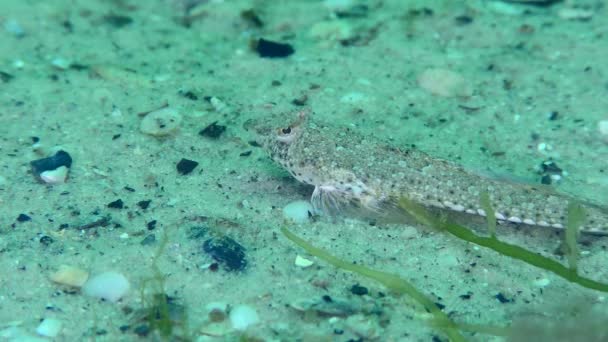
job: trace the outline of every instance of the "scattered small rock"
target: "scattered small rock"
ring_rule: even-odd
[[[176,109],[171,107],[166,107],[150,112],[142,119],[140,126],[140,130],[142,133],[158,137],[162,137],[172,135],[178,131],[182,120],[182,117]]]
[[[148,235],[139,243],[143,246],[147,246],[152,245],[156,243],[156,237],[154,234],[150,234]]]
[[[87,281],[83,286],[83,293],[89,296],[103,299],[112,302],[116,302],[125,295],[129,290],[130,284],[127,278],[120,273],[110,271],[99,274]]]
[[[69,169],[72,164],[72,158],[67,152],[60,150],[52,156],[36,160],[30,162],[34,176],[42,182],[49,184],[60,184],[66,181]]]
[[[604,119],[606,120],[600,120],[597,125],[598,129],[599,132],[601,137],[604,142],[608,143],[608,119]]]
[[[295,52],[294,48],[290,44],[280,43],[261,38],[253,43],[255,51],[263,58],[284,58],[289,56]]]
[[[247,305],[238,305],[231,309],[229,314],[229,318],[233,328],[237,330],[246,330],[250,326],[258,323],[260,320],[255,308]]]
[[[117,199],[117,200],[111,202],[107,204],[108,209],[109,208],[118,209],[123,209],[124,207],[124,203],[121,199]]]
[[[44,236],[40,237],[39,241],[42,245],[47,247],[54,242],[53,238],[47,235],[42,235]]]
[[[283,209],[283,217],[288,220],[300,224],[310,222],[312,216],[315,211],[309,201],[300,200],[288,203]]]
[[[229,237],[225,236],[220,237],[216,237],[206,240],[203,244],[203,251],[210,255],[213,259],[222,264],[227,271],[241,271],[245,269],[247,265],[247,262],[245,254],[245,248],[237,242]]]
[[[111,14],[103,16],[103,19],[105,23],[110,25],[115,28],[122,28],[132,23],[133,21],[134,20],[130,17],[122,15]]]
[[[67,265],[60,265],[58,270],[50,275],[50,280],[56,283],[69,286],[76,287],[81,287],[85,284],[90,274],[86,271],[76,267]]]
[[[565,7],[567,8],[562,8],[558,10],[558,16],[563,19],[568,20],[575,20],[584,21],[589,20],[593,17],[594,13],[592,10],[585,9],[579,8],[571,8]]]
[[[54,338],[58,336],[60,332],[62,327],[62,323],[60,320],[51,318],[44,318],[35,330],[38,335],[50,338]]]
[[[148,208],[151,202],[151,200],[144,200],[137,202],[137,204],[140,208],[144,210]]]
[[[219,138],[221,134],[223,134],[226,130],[226,126],[220,125],[217,124],[217,120],[203,129],[199,132],[199,135],[210,138],[215,139]]]
[[[505,304],[503,303],[508,303],[514,301],[511,299],[509,299],[504,296],[505,295],[500,292],[494,296],[499,302]]]
[[[435,95],[446,97],[468,97],[472,95],[472,89],[471,87],[464,77],[459,74],[445,69],[431,68],[422,72],[417,79],[419,86],[425,90]]]
[[[183,158],[177,163],[176,167],[178,172],[183,175],[186,175],[192,172],[196,167],[199,163],[195,161]]]
[[[17,20],[13,19],[5,19],[4,24],[4,28],[7,32],[11,34],[17,38],[21,38],[26,35],[24,30]]]
[[[358,285],[360,284],[356,284],[352,286],[350,290],[353,294],[361,296],[363,295],[367,295],[368,293],[368,289],[365,287]]]
[[[299,255],[297,255],[295,261],[295,265],[302,268],[306,268],[311,266],[315,263],[312,260],[308,259],[305,258]]]
[[[157,220],[153,220],[146,223],[146,226],[149,231],[150,230],[154,230],[156,228]]]
[[[539,172],[541,175],[541,183],[546,185],[551,184],[554,182],[557,182],[561,180],[563,175],[563,171],[553,160],[548,160],[541,163],[539,167]]]
[[[19,214],[16,220],[19,222],[22,222],[31,221],[31,217],[23,213]]]

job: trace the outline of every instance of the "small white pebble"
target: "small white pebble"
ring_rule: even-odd
[[[26,34],[24,30],[17,20],[13,19],[7,19],[4,23],[4,29],[8,32],[12,34],[16,37],[22,37]]]
[[[569,8],[561,8],[558,12],[558,16],[563,19],[568,20],[580,20],[582,21],[589,20],[593,17],[594,13],[593,11],[584,9],[576,8]]]
[[[543,288],[549,285],[550,284],[550,280],[547,278],[542,278],[534,281],[533,283],[535,286]]]
[[[237,330],[246,330],[250,326],[255,324],[259,322],[259,317],[256,311],[253,307],[246,305],[236,305],[230,312],[229,316],[232,327]]]
[[[66,70],[70,67],[71,63],[71,62],[65,59],[60,57],[56,57],[51,61],[51,65],[56,68],[60,70]]]
[[[13,61],[12,66],[17,69],[21,69],[25,67],[25,62],[22,60],[18,59]]]
[[[127,278],[123,275],[117,272],[109,271],[97,275],[89,279],[83,286],[83,293],[86,295],[107,300],[111,302],[116,302],[125,295],[129,290],[130,284]]]
[[[314,263],[314,262],[299,255],[297,255],[295,261],[295,265],[300,267],[305,268],[312,266]]]
[[[299,224],[306,223],[310,221],[310,217],[314,210],[311,204],[307,201],[304,201],[295,201],[288,204],[283,208],[283,215],[286,219]]]
[[[62,328],[62,324],[60,320],[49,318],[45,318],[39,325],[36,329],[36,333],[39,335],[51,338],[57,337]]]
[[[604,142],[608,143],[608,119],[604,120],[600,120],[598,123],[598,130],[604,141]]]
[[[40,179],[44,182],[48,184],[62,184],[66,181],[69,169],[65,166],[61,166],[54,170],[45,171],[40,174]]]
[[[423,71],[418,77],[417,81],[419,86],[423,89],[435,95],[446,97],[452,97],[456,96],[461,97],[469,97],[472,95],[473,91],[471,86],[465,78],[459,74],[449,70],[435,68],[431,68]]]

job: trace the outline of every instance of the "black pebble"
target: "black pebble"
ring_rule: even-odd
[[[103,20],[108,24],[116,28],[121,28],[130,24],[134,21],[132,18],[127,16],[110,14],[103,17]]]
[[[245,256],[245,248],[234,240],[226,236],[221,237],[211,238],[203,242],[203,251],[210,255],[215,260],[219,263],[222,264],[227,271],[241,271],[245,269],[247,265],[247,262]]]
[[[455,16],[455,20],[456,24],[461,25],[465,25],[470,24],[473,22],[473,18],[471,16],[465,15],[461,15],[456,17]]]
[[[144,246],[151,245],[155,243],[156,243],[156,236],[153,234],[149,234],[151,235],[148,235],[139,243]]]
[[[136,204],[142,209],[147,209],[149,206],[151,202],[151,200],[143,200],[141,201],[140,201]]]
[[[30,162],[34,175],[39,178],[41,173],[48,171],[54,170],[62,166],[70,168],[72,164],[72,158],[66,151],[60,150],[54,155],[49,157],[36,160]]]
[[[146,225],[148,230],[154,230],[156,228],[157,220],[153,220],[149,222]]]
[[[191,173],[193,170],[199,163],[195,161],[182,158],[177,164],[176,166],[177,170],[180,174],[185,175]]]
[[[199,132],[199,135],[215,139],[225,132],[227,126],[219,125],[218,126],[217,121],[216,121],[206,127]]]
[[[107,207],[117,209],[122,209],[124,206],[124,202],[120,199],[118,199],[114,201],[109,203],[107,206]]]
[[[14,76],[6,72],[2,71],[0,71],[0,79],[2,82],[7,83],[13,79],[14,77]]]
[[[54,242],[54,241],[50,236],[44,235],[39,240],[39,241],[42,245],[47,246]]]
[[[541,168],[543,173],[561,175],[563,171],[555,162],[548,160],[550,161],[545,161],[541,164]]]
[[[150,333],[150,327],[147,325],[143,324],[138,326],[133,329],[133,332],[137,335],[141,337],[145,337],[149,335]]]
[[[499,293],[495,295],[495,298],[501,303],[507,303],[513,301],[508,299],[501,293]]]
[[[194,101],[198,100],[198,96],[193,92],[191,91],[181,92],[180,90],[180,95],[181,95],[186,98]]]
[[[356,284],[352,286],[350,290],[353,294],[361,296],[363,295],[367,295],[368,294],[368,290],[366,287]]]
[[[289,44],[279,43],[260,38],[255,45],[255,49],[258,53],[260,57],[267,58],[283,58],[288,56],[294,53],[293,47]]]
[[[23,222],[30,221],[31,219],[31,217],[25,214],[21,213],[17,218],[18,223],[19,222]]]

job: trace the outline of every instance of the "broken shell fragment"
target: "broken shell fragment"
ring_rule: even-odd
[[[158,137],[168,136],[178,131],[182,120],[181,116],[175,108],[168,107],[150,112],[146,115],[141,122],[140,126],[140,130],[142,133]]]
[[[86,271],[73,266],[65,265],[61,265],[58,270],[50,275],[50,280],[54,282],[59,284],[66,285],[74,287],[81,287],[87,280],[90,274]]]
[[[42,182],[49,184],[59,184],[64,183],[67,178],[69,169],[72,164],[72,158],[67,152],[60,150],[54,155],[49,157],[36,160],[30,162],[34,176]]]

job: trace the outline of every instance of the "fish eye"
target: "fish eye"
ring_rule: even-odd
[[[284,134],[290,134],[292,131],[291,127],[289,127],[281,129],[281,132]]]

